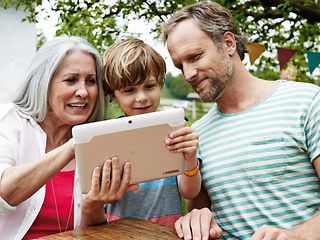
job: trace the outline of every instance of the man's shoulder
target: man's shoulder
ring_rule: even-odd
[[[320,91],[320,87],[314,84],[305,82],[290,81],[286,80],[278,80],[278,81],[283,88],[286,89],[298,89],[312,92],[316,92]]]
[[[314,84],[310,83],[303,82],[287,81],[280,80],[279,82],[280,86],[277,90],[275,96],[277,96],[281,98],[281,99],[285,99],[288,103],[299,100],[301,102],[309,103],[311,104],[315,99],[319,99],[320,95],[320,87]]]

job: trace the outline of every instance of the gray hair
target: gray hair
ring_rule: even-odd
[[[102,60],[100,55],[94,47],[84,39],[80,37],[70,36],[63,36],[61,37],[57,37],[47,42],[38,50],[33,58],[20,86],[13,96],[12,101],[20,111],[34,118],[38,122],[43,121],[47,113],[48,103],[48,94],[50,82],[66,56],[71,50],[80,50],[91,55],[94,59],[96,64],[96,72],[98,88],[98,94],[95,107],[91,116],[89,117],[88,122],[103,120],[105,116],[106,103],[103,88]]]
[[[172,18],[169,19],[168,22],[163,25],[163,37],[164,41],[166,41],[170,32],[174,29],[176,25],[185,20],[189,19],[193,19],[200,29],[210,36],[215,43],[219,46],[221,42],[221,38],[225,32],[232,32],[236,38],[237,51],[242,61],[244,58],[244,54],[248,51],[247,46],[247,40],[245,36],[239,31],[235,23],[231,14],[228,10],[217,3],[213,2],[200,2],[186,7],[185,7],[173,14]]]

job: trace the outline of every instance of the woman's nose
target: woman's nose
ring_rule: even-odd
[[[88,91],[85,85],[81,85],[78,89],[77,87],[76,94],[76,95],[81,97],[83,98],[88,96]]]

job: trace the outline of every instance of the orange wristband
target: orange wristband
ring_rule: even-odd
[[[197,163],[197,166],[193,169],[189,171],[185,171],[184,174],[189,177],[192,177],[198,174],[199,170],[199,160]]]

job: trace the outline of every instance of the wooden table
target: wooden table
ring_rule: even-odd
[[[153,223],[144,220],[132,219],[123,219],[119,220],[100,225],[88,227],[83,228],[58,234],[50,235],[39,239],[44,240],[60,240],[64,239],[97,240],[130,240],[134,239],[145,240],[156,240],[162,239],[171,240],[175,240],[179,239],[175,232],[174,228]]]

